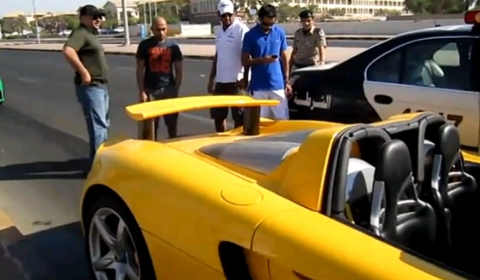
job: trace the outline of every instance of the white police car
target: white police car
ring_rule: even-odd
[[[347,123],[375,122],[403,112],[431,111],[440,112],[450,121],[459,127],[464,149],[479,152],[480,118],[480,11],[467,11],[465,15],[465,24],[457,26],[443,26],[404,33],[382,42],[343,62],[305,68],[296,70],[292,74],[294,97],[289,101],[291,119],[306,119],[323,120]]]

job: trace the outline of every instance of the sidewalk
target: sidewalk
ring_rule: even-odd
[[[195,45],[188,44],[184,45],[179,45],[185,58],[190,59],[212,60],[215,53],[215,47],[212,45]],[[37,51],[60,52],[64,44],[41,44],[9,43],[0,43],[0,49],[9,50]],[[366,49],[362,48],[349,48],[334,47],[326,49],[327,55],[329,61],[342,61],[355,55]],[[114,44],[103,44],[106,54],[125,55],[134,56],[137,48],[137,44],[133,44],[129,46],[125,46]],[[289,52],[292,50],[289,47]]]

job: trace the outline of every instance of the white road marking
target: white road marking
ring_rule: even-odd
[[[22,77],[17,77],[17,80],[24,83],[35,84],[39,84],[40,82],[36,80],[26,78]]]

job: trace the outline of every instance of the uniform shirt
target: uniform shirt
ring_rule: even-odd
[[[217,56],[216,73],[216,82],[223,83],[232,83],[237,81],[243,79],[243,70],[241,59],[242,46],[245,34],[249,31],[249,27],[239,20],[234,20],[230,26],[225,30],[221,27],[217,29],[216,33],[215,42]]]
[[[97,36],[98,31],[87,27],[83,25],[81,25],[71,33],[65,45],[74,49],[77,53],[80,60],[89,73],[93,82],[107,83],[108,69],[105,55],[103,47]],[[81,77],[79,73],[75,71],[75,78],[74,80],[75,84],[81,84]]]
[[[296,53],[293,60],[295,64],[302,64],[306,65],[311,64],[315,64],[318,60],[318,48],[322,46],[326,47],[326,43],[325,34],[323,30],[324,29],[312,27],[309,31],[304,31],[303,28],[297,30],[294,35],[293,49],[296,50]]]
[[[281,52],[286,51],[288,46],[284,30],[279,27],[274,25],[269,33],[265,33],[259,24],[246,33],[244,40],[242,51],[248,54],[253,58],[258,58],[268,56],[277,55],[278,57],[276,61],[272,63],[251,66],[251,79],[249,88],[251,91],[272,90],[280,90],[285,88],[285,81],[282,69],[281,60]]]
[[[176,42],[167,38],[163,42],[159,42],[154,36],[144,40],[138,46],[135,58],[144,60],[145,62],[144,87],[149,90],[156,90],[160,88],[176,84],[175,78],[173,72],[173,63],[179,61],[183,61],[183,56],[179,47]]]

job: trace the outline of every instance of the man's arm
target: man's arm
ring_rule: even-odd
[[[242,65],[245,67],[251,67],[251,66],[263,64],[268,63],[263,57],[261,58],[252,58],[251,55],[254,43],[250,38],[248,31],[244,38],[242,46],[242,55],[241,59],[242,61]]]
[[[214,78],[215,80],[216,74],[217,57],[217,52],[216,52],[211,65],[211,69],[209,77],[209,82],[213,82]]]
[[[292,51],[290,56],[289,65],[289,74],[290,74],[294,65],[294,57],[296,54],[298,50],[298,47],[295,42],[296,42],[296,38],[295,38],[297,33],[295,33],[293,41],[293,46]]]
[[[320,63],[324,63],[325,62],[326,54],[325,47],[326,49],[326,39],[325,32],[320,28],[318,33],[319,39],[319,41],[317,45],[319,56]]]
[[[248,66],[244,66],[244,71],[243,76],[244,86],[247,87],[249,79],[249,73],[250,67]],[[240,42],[243,49],[243,45],[245,38],[246,34],[250,31],[249,30],[248,26],[244,25],[241,32],[241,38]],[[242,61],[243,61],[242,54],[242,52],[240,52],[240,56]]]
[[[137,86],[139,94],[142,94],[144,91],[144,84],[145,64],[145,60],[146,58],[144,49],[144,44],[140,43],[137,48],[136,57],[136,78]]]
[[[183,55],[178,45],[174,45],[176,46],[173,46],[172,59],[174,63],[175,69],[175,78],[176,86],[177,90],[179,90],[182,83],[183,73]]]
[[[288,48],[288,46],[286,37],[284,32],[282,32],[281,38],[280,55],[281,57],[283,74],[285,83],[288,83],[289,81],[289,76],[290,70],[288,52],[287,54]]]
[[[84,46],[86,39],[84,35],[79,31],[73,31],[69,37],[66,43],[64,44],[62,52],[64,56],[67,61],[75,71],[81,74],[88,73],[88,71],[80,60],[78,55],[78,51]]]

